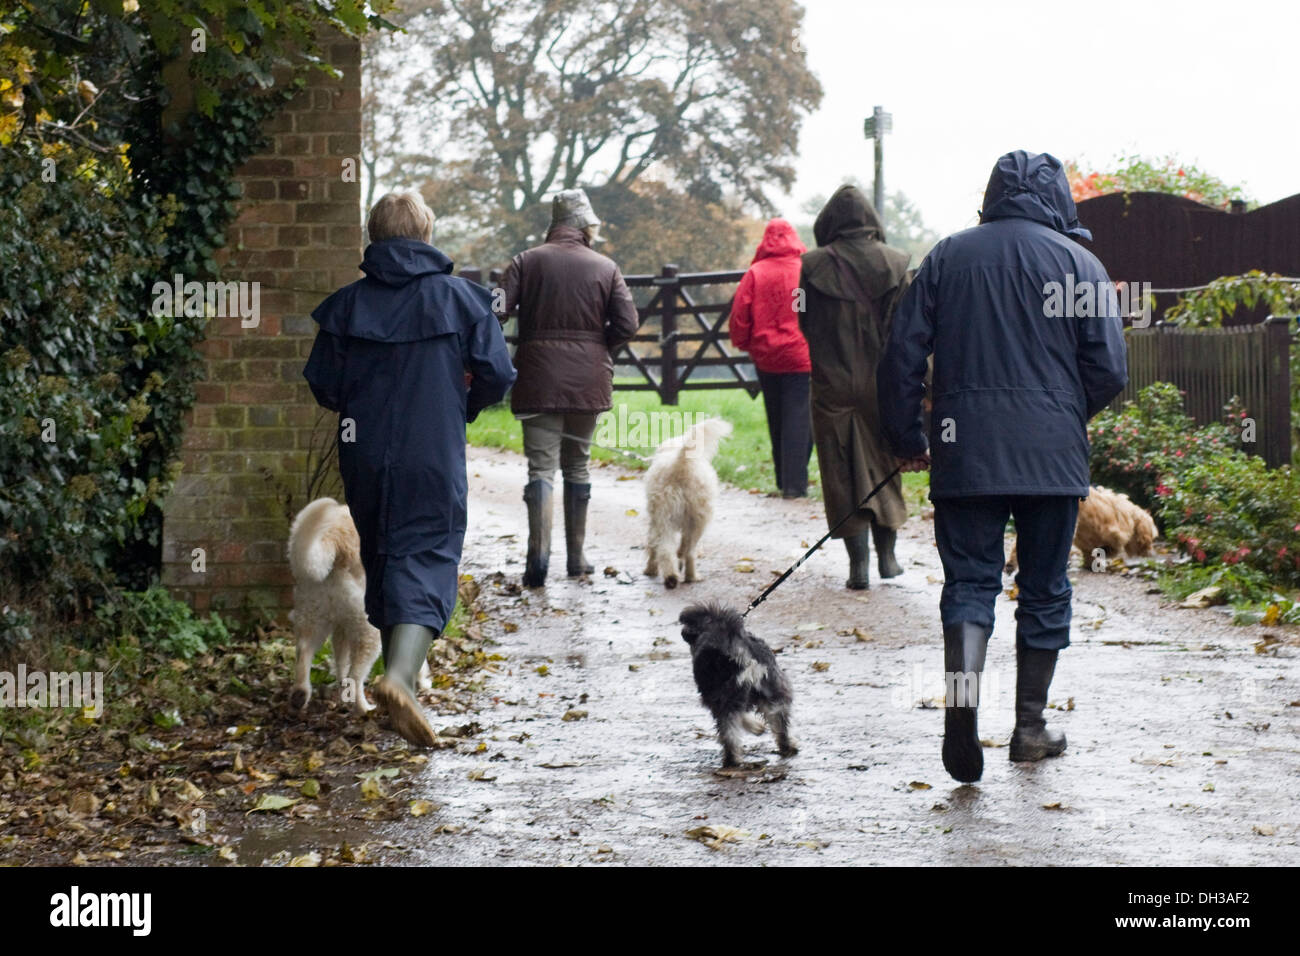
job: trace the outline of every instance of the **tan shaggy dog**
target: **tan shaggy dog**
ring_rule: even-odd
[[[360,716],[373,709],[364,692],[364,684],[381,652],[380,632],[368,622],[364,607],[365,573],[360,558],[360,540],[348,507],[330,498],[320,498],[306,505],[294,519],[289,536],[288,557],[295,582],[294,609],[290,614],[297,642],[295,677],[289,704],[295,709],[304,710],[311,699],[310,669],[313,658],[331,635],[336,675],[339,682],[341,698]],[[419,677],[422,689],[431,687],[427,662]]]
[[[718,479],[711,462],[722,439],[731,434],[732,424],[722,419],[712,418],[697,422],[681,435],[659,444],[645,479],[649,527],[645,575],[653,577],[662,572],[666,588],[677,587],[679,570],[685,582],[697,582],[696,551],[699,540],[712,517],[718,490]]]
[[[1129,500],[1127,495],[1115,492],[1100,486],[1091,486],[1089,495],[1080,504],[1073,544],[1083,552],[1085,567],[1092,568],[1092,556],[1097,549],[1103,549],[1108,559],[1124,554],[1133,558],[1152,555],[1156,528],[1152,515]],[[1005,569],[1008,573],[1016,570],[1018,562],[1016,549],[1014,545]]]

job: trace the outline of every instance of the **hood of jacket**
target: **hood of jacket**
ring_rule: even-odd
[[[807,250],[794,228],[786,219],[774,218],[767,225],[763,236],[752,259],[751,264],[770,257],[800,256]]]
[[[887,242],[883,225],[875,209],[859,188],[846,184],[834,193],[820,212],[814,224],[814,237],[818,247],[825,246],[838,239],[862,237],[875,239],[881,242]]]
[[[886,245],[883,225],[872,204],[856,186],[846,185],[836,191],[820,212],[813,228],[818,248],[803,255],[803,276],[806,283],[833,298],[853,301],[859,299],[859,289],[865,290],[872,299],[877,299],[899,284],[906,272],[911,255]],[[846,267],[857,276],[857,282],[847,281],[843,271]]]
[[[430,244],[417,240],[402,238],[394,238],[372,243],[366,247],[360,269],[369,277],[388,286],[400,287],[417,278],[427,275],[453,272],[453,262],[442,252]]]
[[[1047,153],[1035,154],[1017,150],[1003,155],[998,161],[988,181],[981,211],[981,223],[1008,218],[1025,218],[1045,225],[1067,236],[1091,240],[1092,233],[1080,225],[1065,170],[1058,159]]]

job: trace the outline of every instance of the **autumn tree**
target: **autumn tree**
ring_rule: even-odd
[[[446,228],[482,262],[499,261],[538,238],[545,225],[544,203],[558,189],[581,186],[612,200],[601,213],[612,244],[632,244],[631,232],[654,229],[656,209],[637,199],[689,200],[703,225],[742,205],[765,215],[771,211],[770,189],[789,189],[802,118],[820,103],[821,89],[798,42],[803,10],[791,0],[739,4],[720,0],[551,0],[527,5],[473,0],[448,0],[408,9],[401,21],[408,32],[378,55],[394,57],[405,81],[377,97],[376,109],[404,111],[390,141],[369,144],[373,152],[391,151],[375,171],[386,184],[420,187],[440,216],[455,220],[440,227],[439,241],[446,243]],[[638,220],[624,219],[621,210],[637,210]]]

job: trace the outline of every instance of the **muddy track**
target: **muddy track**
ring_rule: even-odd
[[[613,466],[594,470],[588,554],[599,570],[589,581],[564,578],[562,520],[557,508],[552,580],[544,590],[518,591],[524,543],[523,460],[511,453],[470,449],[470,525],[463,569],[485,584],[486,632],[506,659],[474,707],[486,748],[478,754],[434,753],[411,793],[440,805],[436,814],[384,827],[406,862],[434,864],[1218,864],[1300,864],[1300,705],[1300,651],[1290,639],[1256,652],[1268,628],[1232,626],[1213,611],[1176,610],[1138,579],[1077,571],[1072,647],[1061,655],[1048,716],[1069,735],[1067,755],[1035,765],[1010,764],[1005,747],[1014,719],[1014,604],[1000,597],[981,720],[987,768],[978,786],[957,787],[940,765],[942,658],[937,608],[941,574],[929,520],[913,519],[897,545],[907,573],[861,594],[843,589],[848,563],[838,543],[820,553],[750,618],[751,628],[775,648],[796,689],[795,730],[803,751],[789,761],[777,758],[769,736],[753,739],[749,757],[766,765],[740,778],[718,777],[720,750],[692,685],[688,651],[674,622],[683,605],[707,596],[742,606],[825,529],[818,503],[789,502],[725,488],[702,546],[701,582],[669,591],[641,574],[643,509],[641,480]],[[708,825],[743,830],[714,849],[684,833]]]

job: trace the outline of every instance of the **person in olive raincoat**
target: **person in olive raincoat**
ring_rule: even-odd
[[[340,414],[339,465],[347,500],[359,534],[366,577],[365,609],[370,622],[381,631],[386,672],[373,689],[401,736],[417,744],[432,745],[436,739],[414,696],[415,683],[432,639],[443,629],[455,605],[466,518],[465,424],[504,396],[516,377],[488,289],[452,274],[453,262],[431,244],[434,216],[416,192],[382,196],[371,211],[367,225],[370,241],[360,268],[366,276],[332,294],[312,313],[320,328],[304,374],[319,404]]]
[[[1080,224],[1063,165],[1054,156],[1015,151],[1000,157],[988,181],[978,225],[944,239],[928,254],[898,309],[879,374],[879,394],[889,445],[908,469],[930,467],[936,541],[946,576],[940,604],[948,685],[942,761],[953,778],[967,783],[980,778],[984,764],[976,720],[980,682],[1002,577],[1007,518],[1014,517],[1018,540],[1015,728],[1008,747],[1011,761],[1033,761],[1065,751],[1065,734],[1046,727],[1043,714],[1059,651],[1069,644],[1072,589],[1066,574],[1080,499],[1090,493],[1088,423],[1127,383],[1126,350],[1115,292],[1100,261],[1074,239],[1092,238]],[[1087,307],[1061,314],[1048,306],[1053,283],[1068,284],[1092,291]],[[927,360],[934,357],[930,435],[927,441],[922,414]]]
[[[877,401],[876,372],[895,306],[910,281],[908,270],[909,255],[886,245],[884,229],[874,208],[858,188],[845,184],[830,198],[813,224],[817,248],[804,254],[800,284],[804,297],[800,325],[810,351],[812,371],[812,420],[828,525],[833,526],[848,514],[854,516],[834,534],[843,539],[850,558],[849,589],[868,588],[870,535],[875,537],[879,574],[886,579],[903,573],[894,555],[897,529],[907,520],[900,476],[896,476],[862,508],[858,507],[867,494],[893,470],[895,461],[885,442]]]

